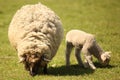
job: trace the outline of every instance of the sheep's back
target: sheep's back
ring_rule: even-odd
[[[50,9],[43,5],[39,3],[40,4],[32,5],[28,5],[24,6],[20,9],[17,11],[12,20],[9,27],[8,35],[11,45],[17,49],[17,47],[21,41],[25,40],[29,40],[28,41],[32,39],[35,40],[33,41],[34,43],[36,39],[38,41],[41,41],[47,44],[49,43],[51,46],[51,48],[56,49],[52,51],[55,53],[56,53],[57,49],[59,46],[63,36],[63,31],[61,22],[59,17]]]

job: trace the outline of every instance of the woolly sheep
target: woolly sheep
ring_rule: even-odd
[[[100,47],[96,42],[95,37],[91,34],[87,33],[83,31],[77,30],[72,30],[68,32],[66,36],[66,66],[69,66],[70,64],[70,54],[72,50],[73,47],[75,47],[75,55],[79,65],[82,66],[86,67],[85,68],[89,67],[94,70],[96,69],[96,68],[93,63],[92,60],[92,55],[93,55],[102,63],[100,64],[107,65],[108,65],[110,60],[110,52],[104,52],[102,48],[100,48]],[[80,50],[81,51],[84,53],[85,61],[83,64],[80,54]]]
[[[44,69],[44,73],[47,73],[47,63],[52,60],[52,59],[55,55],[58,49],[60,44],[63,37],[63,31],[62,24],[59,17],[50,9],[40,3],[39,4],[31,5],[26,5],[22,7],[22,8],[17,11],[12,20],[9,27],[8,34],[9,40],[11,44],[16,50],[18,53],[18,55],[20,62],[24,63],[26,70],[28,70],[32,76],[38,74],[39,67],[43,67]]]

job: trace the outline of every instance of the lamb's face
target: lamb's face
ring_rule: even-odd
[[[111,58],[110,53],[112,52],[106,52],[101,55],[102,63],[103,67],[104,66],[108,65],[110,61],[110,56]]]

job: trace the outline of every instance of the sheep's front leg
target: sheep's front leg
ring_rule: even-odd
[[[75,48],[75,54],[78,64],[83,67],[83,64],[80,53],[81,49],[77,48]]]
[[[29,64],[26,62],[24,62],[24,66],[27,71],[30,71]]]
[[[66,44],[66,50],[65,54],[66,58],[66,66],[69,66],[70,64],[70,54],[72,50],[73,46],[72,43],[68,42]]]
[[[45,74],[49,73],[47,71],[47,64],[46,64],[43,69],[43,73]]]
[[[93,63],[92,60],[92,56],[90,55],[85,55],[85,60],[86,58],[84,67],[88,66],[89,65],[91,69],[95,70],[96,68]]]

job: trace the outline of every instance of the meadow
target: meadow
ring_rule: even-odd
[[[120,0],[0,0],[0,80],[120,80],[120,30]],[[50,8],[60,17],[63,24],[64,32],[64,38],[55,57],[53,59],[49,64],[48,67],[48,74],[46,75],[42,74],[42,72],[38,75],[34,77],[31,77],[28,72],[24,70],[23,64],[18,63],[18,59],[16,51],[11,47],[8,38],[8,30],[9,24],[12,18],[16,11],[22,7],[23,5],[30,4],[35,4],[37,3],[40,2]],[[98,61],[94,57],[94,63],[97,67],[98,68],[94,71],[90,69],[88,69],[82,68],[77,65],[77,62],[74,56],[74,51],[72,51],[71,58],[71,66],[68,68],[65,67],[65,36],[67,32],[72,29],[77,29],[82,30],[95,35],[97,41],[102,48],[106,51],[111,51],[111,58],[110,65],[106,67],[102,67]],[[56,65],[53,68],[52,65]]]

